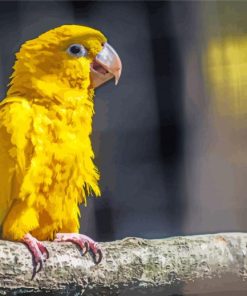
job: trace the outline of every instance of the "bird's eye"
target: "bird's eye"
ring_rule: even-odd
[[[87,50],[83,45],[79,44],[73,44],[69,46],[67,50],[68,53],[73,56],[78,57],[86,56],[87,54]]]

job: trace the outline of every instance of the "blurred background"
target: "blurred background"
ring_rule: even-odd
[[[96,157],[95,161],[101,173],[102,198],[90,198],[87,208],[82,207],[82,222],[81,231],[99,241],[115,240],[128,236],[137,236],[147,238],[160,238],[169,236],[230,231],[246,231],[247,223],[246,213],[247,165],[246,147],[247,137],[247,1],[203,1],[199,2],[175,1],[150,2],[66,1],[0,1],[0,96],[4,98],[16,51],[24,41],[31,39],[48,30],[63,24],[81,24],[100,29],[108,38],[109,42],[120,55],[123,65],[123,70],[119,85],[115,87],[113,81],[96,90],[94,122],[92,140]]]

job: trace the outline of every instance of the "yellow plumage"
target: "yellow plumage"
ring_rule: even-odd
[[[81,26],[70,25],[57,28],[41,35],[37,38],[26,42],[16,55],[17,58],[7,96],[0,104],[0,223],[2,227],[2,238],[14,240],[20,240],[26,233],[30,233],[40,240],[52,239],[57,232],[79,232],[79,203],[86,203],[86,198],[90,193],[100,196],[100,190],[98,185],[99,173],[93,162],[94,155],[91,144],[90,137],[92,130],[92,119],[94,112],[94,92],[90,85],[90,64],[107,39],[99,31]],[[87,57],[80,59],[68,55],[65,48],[74,43],[83,43],[89,51]]]

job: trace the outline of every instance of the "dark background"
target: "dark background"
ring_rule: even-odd
[[[212,78],[215,67],[224,71],[225,63],[229,63],[229,59],[216,59],[220,64],[214,65],[209,53],[211,44],[221,44],[224,50],[224,40],[234,38],[236,44],[245,38],[247,3],[225,1],[185,2],[154,2],[62,1],[58,2],[46,1],[10,1],[6,2],[0,1],[0,94],[3,99],[14,60],[14,54],[23,42],[57,26],[64,24],[81,24],[100,29],[108,38],[109,42],[120,55],[123,65],[122,77],[117,88],[112,81],[96,90],[95,113],[92,139],[96,157],[96,163],[101,173],[102,198],[96,199],[90,198],[87,208],[82,208],[82,222],[81,231],[99,241],[115,240],[128,236],[138,236],[146,238],[159,238],[176,235],[229,231],[245,231],[247,223],[246,214],[246,184],[247,165],[245,153],[246,141],[246,107],[240,115],[224,109],[227,101],[246,100],[244,77],[237,76],[238,90],[236,98],[230,95],[236,84],[223,97],[222,86],[229,86],[230,77],[217,87],[217,75]],[[246,65],[247,59],[238,63]]]

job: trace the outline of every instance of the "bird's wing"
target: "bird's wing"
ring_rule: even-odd
[[[30,127],[31,119],[30,114],[31,108],[28,102],[20,98],[8,98],[0,103],[0,226],[2,223],[4,218],[8,212],[14,199],[18,197],[19,189],[22,182],[27,164],[26,155],[27,143],[28,139],[26,135]]]

